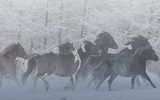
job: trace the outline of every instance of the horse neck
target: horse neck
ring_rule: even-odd
[[[83,52],[82,48],[79,48],[78,51],[77,51],[79,56],[81,60],[81,64],[84,64],[86,60],[90,55],[88,51],[84,52]]]
[[[11,59],[15,60],[17,56],[17,54],[15,50],[7,53],[6,52],[6,56],[10,58]]]
[[[83,57],[88,56],[90,55],[86,53],[88,52],[87,51],[85,52],[84,53],[81,47],[80,49],[77,50],[79,51],[77,51],[80,58],[81,59],[83,59]]]
[[[148,59],[146,59],[146,55],[145,57],[144,53],[141,54],[139,55],[140,54],[134,55],[134,59],[138,61],[138,62],[142,68],[146,69],[146,64]]]

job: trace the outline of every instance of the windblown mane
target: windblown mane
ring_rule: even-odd
[[[63,55],[65,55],[71,52],[69,50],[73,48],[74,48],[72,43],[68,42],[67,42],[65,43],[64,43],[58,46],[59,50],[59,53]]]
[[[14,43],[13,43],[9,45],[3,49],[0,55],[4,55],[9,52],[13,50],[18,44]]]
[[[138,56],[142,56],[140,55],[144,52],[143,51],[149,48],[153,48],[149,45],[146,45],[148,46],[138,48],[132,56],[133,57]]]
[[[147,38],[146,38],[141,35],[140,35],[136,37],[134,37],[133,36],[132,41],[127,42],[126,46],[127,45],[136,45],[143,46],[150,45],[150,44]]]
[[[107,32],[103,31],[102,33],[98,34],[96,40],[94,42],[97,47],[102,48],[105,46],[108,46],[108,40],[112,39],[113,37]]]

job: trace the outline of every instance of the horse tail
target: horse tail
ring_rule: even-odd
[[[37,61],[39,57],[39,55],[38,55],[31,57],[28,61],[28,65],[27,70],[22,76],[22,83],[24,84],[26,81],[28,77],[32,72],[35,68],[36,66]]]

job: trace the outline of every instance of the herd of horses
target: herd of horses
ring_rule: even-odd
[[[66,89],[70,88],[74,90],[77,84],[80,79],[87,79],[89,76],[89,82],[87,86],[89,86],[93,83],[97,84],[96,89],[99,89],[102,83],[108,78],[108,84],[110,92],[111,90],[111,83],[115,80],[117,76],[131,77],[131,88],[133,90],[136,77],[140,76],[145,79],[150,83],[153,88],[157,88],[156,87],[151,80],[146,72],[147,60],[159,61],[159,58],[153,49],[147,38],[140,35],[132,38],[132,40],[127,42],[125,45],[131,45],[132,49],[130,49],[127,47],[122,50],[118,53],[114,54],[108,52],[108,48],[114,49],[118,49],[118,45],[115,41],[113,37],[107,32],[103,31],[103,32],[99,34],[94,42],[88,41],[83,41],[83,45],[79,49],[75,50],[73,43],[68,42],[64,43],[59,46],[59,54],[53,52],[42,54],[27,54],[22,46],[18,43],[14,43],[6,47],[0,54],[0,84],[2,83],[2,79],[7,75],[11,76],[16,83],[20,85],[17,76],[17,69],[15,60],[18,57],[24,58],[27,62],[27,70],[22,76],[21,80],[23,84],[27,81],[27,79],[31,73],[36,72],[36,76],[34,78],[34,88],[36,85],[39,78],[45,83],[46,92],[49,88],[49,84],[45,77],[53,74],[60,77],[70,77],[70,83],[65,87]]]

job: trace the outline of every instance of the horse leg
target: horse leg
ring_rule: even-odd
[[[1,75],[0,75],[0,88],[2,85],[3,76]]]
[[[16,83],[19,87],[20,86],[20,82],[18,80],[17,75],[13,75],[13,79]]]
[[[108,78],[110,74],[107,72],[109,71],[105,72],[105,74],[104,74],[102,79],[95,89],[98,90],[104,81]]]
[[[109,91],[111,91],[111,85],[114,80],[118,75],[111,75],[108,81]]]
[[[77,86],[79,79],[79,74],[78,76],[79,72],[77,72],[74,77],[75,77],[75,84],[73,85]]]
[[[73,91],[75,87],[74,86],[74,80],[73,76],[70,76],[70,81],[67,86],[64,87],[64,89],[68,89],[72,88]]]
[[[136,79],[137,86],[140,87],[141,86],[139,76],[137,76]]]
[[[49,87],[49,83],[48,82],[45,78],[45,77],[40,76],[40,78],[45,84],[45,90],[48,91]]]
[[[37,75],[34,79],[33,87],[33,91],[37,90],[36,89],[37,81],[38,81],[38,77]]]
[[[70,77],[72,88],[73,91],[75,88],[74,84],[74,80],[73,76]]]
[[[136,76],[132,76],[131,79],[131,89],[134,89],[135,80]],[[138,78],[138,77],[137,76],[137,78]]]
[[[156,87],[153,83],[149,77],[145,72],[142,76],[144,78],[149,81],[149,82],[153,88],[157,88]]]
[[[143,77],[142,79],[145,84],[145,85],[149,86],[149,84]]]
[[[89,88],[90,88],[91,85],[94,80],[93,79],[92,77],[90,80],[89,78],[89,81],[86,87]]]

